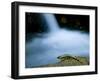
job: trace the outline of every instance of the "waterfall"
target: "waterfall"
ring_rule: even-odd
[[[66,26],[66,29],[60,27],[60,26],[57,21],[56,17],[52,14],[46,14],[45,13],[41,14],[41,16],[42,22],[39,22],[43,24],[43,27],[47,27],[49,31],[48,33],[40,34],[44,37],[40,37],[36,35],[30,42],[26,43],[25,52],[26,50],[26,58],[25,56],[26,63],[25,61],[26,65],[26,68],[30,68],[43,65],[48,64],[53,64],[58,62],[57,57],[65,54],[69,54],[73,56],[89,56],[89,34],[85,33],[81,33],[80,31],[76,31],[68,30]]]
[[[45,13],[47,14],[42,14],[42,15],[44,19],[46,24],[47,24],[48,28],[48,29],[50,32],[54,32],[60,29],[57,21],[54,15],[53,14],[49,14]]]

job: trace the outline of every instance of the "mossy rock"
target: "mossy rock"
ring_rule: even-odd
[[[86,64],[90,64],[89,63],[86,57],[76,56],[72,56],[68,54],[65,54],[61,56],[56,57],[60,60],[60,63],[64,62],[62,63],[66,64],[65,63],[69,65],[72,64],[74,65],[75,63],[75,65],[80,64],[84,64],[82,65]]]
[[[63,54],[65,55],[58,56],[57,59],[59,59],[59,62],[53,64],[49,64],[41,66],[42,67],[52,67],[65,66],[78,66],[85,65],[89,65],[89,58],[81,56],[72,56],[69,54]]]

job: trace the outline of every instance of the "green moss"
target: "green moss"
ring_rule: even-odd
[[[65,66],[78,66],[85,65],[89,65],[89,58],[80,56],[72,56],[68,54],[64,54],[64,55],[59,56],[56,58],[60,60],[58,62],[54,64],[49,64],[41,66],[43,67],[52,67]]]

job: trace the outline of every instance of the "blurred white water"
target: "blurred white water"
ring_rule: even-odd
[[[52,33],[52,32],[56,32],[56,31],[60,30],[59,26],[55,17],[53,14],[42,14],[42,15],[44,18],[45,22],[48,26],[49,31]]]
[[[89,34],[85,33],[81,33],[80,31],[73,31],[66,29],[61,29],[58,24],[56,20],[56,19],[53,14],[43,14],[44,20],[45,18],[47,25],[48,23],[49,31],[50,29],[49,33],[43,34],[41,34],[46,36],[44,37],[40,37],[32,38],[34,39],[30,42],[26,44],[26,67],[32,67],[36,66],[43,65],[51,63],[53,63],[57,62],[57,57],[64,54],[68,54],[82,56],[89,56]]]

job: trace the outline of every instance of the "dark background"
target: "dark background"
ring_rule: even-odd
[[[79,30],[80,31],[89,33],[89,15],[78,15],[64,14],[54,14],[57,20],[60,27],[62,28],[66,28],[72,30]],[[26,22],[25,20],[26,26],[26,34],[30,33],[34,34],[35,33],[41,33],[48,32],[48,28],[41,15],[41,13],[28,13],[30,12],[26,13],[25,17],[26,19],[25,18]]]

